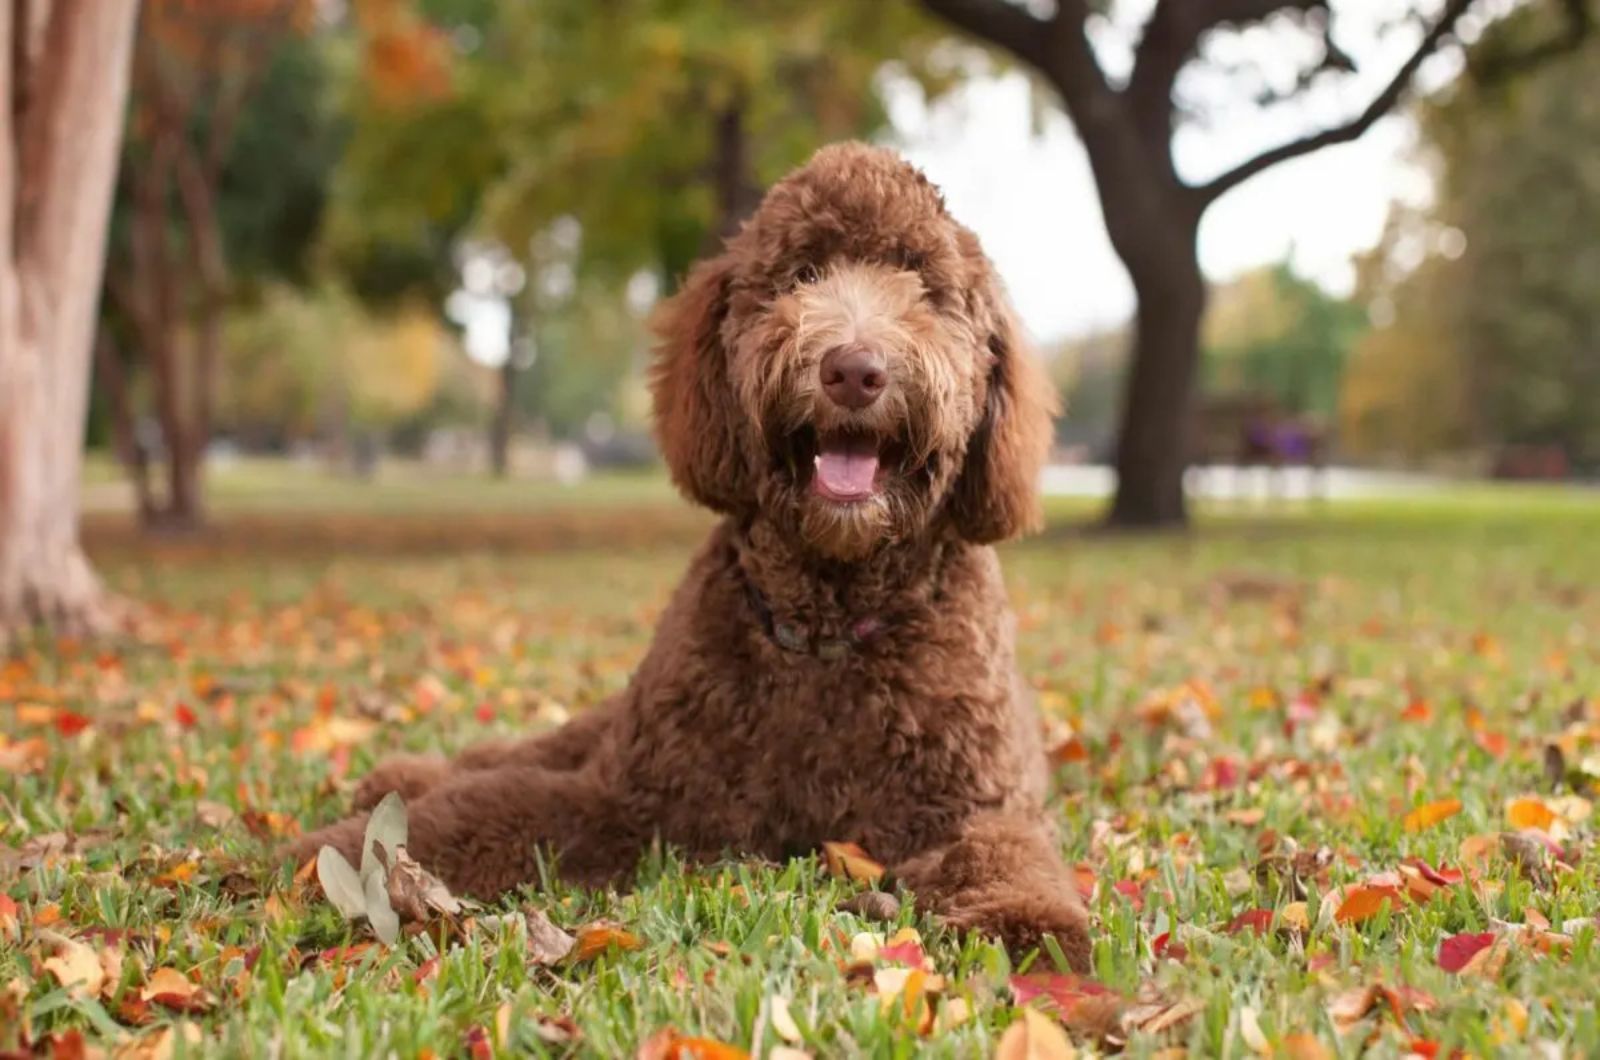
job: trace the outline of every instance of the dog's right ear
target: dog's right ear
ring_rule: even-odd
[[[651,322],[657,341],[650,381],[657,439],[675,485],[691,499],[718,512],[731,513],[748,506],[751,500],[744,484],[744,460],[734,414],[738,405],[728,381],[728,354],[720,335],[727,308],[732,265],[726,255],[695,265],[678,291],[659,305]]]

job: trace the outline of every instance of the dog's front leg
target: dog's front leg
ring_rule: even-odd
[[[390,792],[397,792],[410,804],[459,773],[516,766],[562,770],[579,769],[591,758],[621,709],[620,699],[615,698],[583,711],[558,728],[518,741],[486,741],[471,746],[450,760],[438,754],[403,754],[386,757],[360,781],[352,800],[355,812],[369,811]]]
[[[531,767],[512,766],[457,774],[408,806],[408,852],[455,891],[488,900],[539,877],[541,858],[554,857],[562,879],[589,886],[609,883],[631,872],[645,843],[634,818],[624,811],[615,793],[592,770],[556,771]],[[315,855],[322,845],[331,845],[356,865],[368,816],[361,813],[304,837],[290,848],[299,863]]]
[[[1089,972],[1091,947],[1087,913],[1057,848],[1052,830],[1032,813],[991,812],[968,818],[953,841],[915,856],[894,867],[895,874],[951,928],[973,930],[1001,939],[1014,954],[1040,946],[1047,935],[1054,938],[1075,972]]]

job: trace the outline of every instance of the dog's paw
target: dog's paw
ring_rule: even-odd
[[[1018,957],[1043,946],[1047,937],[1053,938],[1073,971],[1082,974],[1090,973],[1092,948],[1087,911],[1075,895],[1045,896],[1018,893],[1007,895],[989,895],[971,904],[959,903],[942,916],[946,926],[959,930],[972,930],[1000,940],[1013,955]]]
[[[408,803],[414,801],[441,783],[449,773],[449,762],[442,757],[435,755],[398,755],[383,760],[359,782],[353,798],[353,808],[357,813],[369,811],[389,793],[396,792]]]

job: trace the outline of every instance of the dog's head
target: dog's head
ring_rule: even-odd
[[[1036,479],[1048,445],[1055,396],[1028,349],[995,275],[974,236],[948,215],[938,192],[922,174],[888,150],[847,143],[827,148],[775,186],[722,255],[697,266],[655,319],[659,342],[652,379],[659,441],[675,482],[692,498],[721,513],[772,518],[821,556],[851,561],[945,523],[974,543],[999,540],[1030,528],[1037,518]]]

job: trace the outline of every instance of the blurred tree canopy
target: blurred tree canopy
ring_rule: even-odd
[[[938,60],[941,34],[901,4],[857,4],[846,0],[622,0],[605,4],[571,0],[502,5],[481,0],[424,0],[417,9],[448,44],[448,87],[431,98],[393,106],[368,78],[355,83],[355,135],[335,180],[329,246],[364,291],[391,292],[404,286],[393,262],[448,260],[437,251],[469,228],[526,262],[537,234],[561,217],[582,227],[581,271],[622,283],[637,269],[653,270],[670,286],[717,233],[725,233],[754,206],[766,184],[829,140],[871,134],[886,125],[881,68],[890,63],[933,93],[953,84],[959,70]]]
[[[1357,304],[1331,296],[1315,283],[1297,275],[1286,262],[1248,272],[1229,283],[1214,288],[1202,332],[1206,388],[1215,391],[1246,391],[1271,396],[1284,411],[1332,417],[1338,408],[1340,384],[1347,355],[1365,326],[1365,314]]]
[[[1526,51],[1531,42],[1550,39],[1550,13],[1531,7],[1495,25],[1469,53],[1469,76],[1419,109],[1425,145],[1436,172],[1436,200],[1425,212],[1397,212],[1382,246],[1364,268],[1363,288],[1379,325],[1362,344],[1345,387],[1343,420],[1358,453],[1387,452],[1413,457],[1445,449],[1543,445],[1560,447],[1578,465],[1600,467],[1600,299],[1593,280],[1600,270],[1600,95],[1594,92],[1600,40],[1589,39],[1510,80],[1500,75],[1501,57]]]

